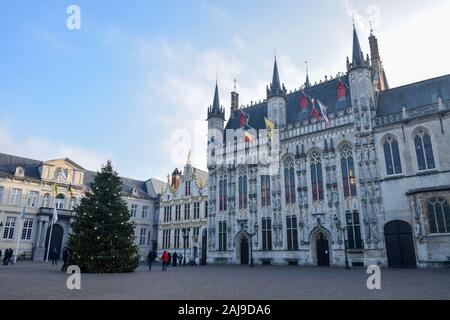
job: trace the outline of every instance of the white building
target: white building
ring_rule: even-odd
[[[206,232],[208,212],[207,199],[207,173],[201,170],[193,168],[189,160],[184,169],[183,173],[176,169],[171,176],[168,174],[168,181],[162,194],[160,200],[160,213],[158,239],[158,253],[160,254],[165,250],[171,253],[176,252],[186,258],[186,263],[194,261],[197,265],[206,263],[207,246],[206,245],[207,234]]]
[[[209,141],[208,146],[208,188],[209,206],[208,229],[208,261],[212,263],[249,263],[249,256],[252,251],[256,263],[268,263],[329,266],[344,266],[347,252],[350,265],[366,265],[376,264],[395,267],[440,266],[450,259],[450,143],[450,75],[390,89],[382,63],[376,38],[372,33],[369,38],[371,57],[363,55],[357,33],[354,29],[353,58],[347,60],[347,71],[314,84],[307,79],[300,89],[289,92],[281,84],[276,60],[271,84],[267,89],[267,100],[240,107],[238,92],[231,92],[230,118],[225,122],[225,109],[220,105],[217,84],[212,106],[208,110]],[[275,169],[261,161],[259,151],[271,148],[271,157],[278,157],[280,166]],[[269,140],[267,132],[267,119],[275,125],[274,136]]]
[[[21,237],[18,253],[28,259],[44,260],[49,239],[51,215],[56,204],[59,220],[53,227],[51,249],[56,248],[61,254],[70,232],[69,225],[74,216],[73,206],[79,203],[84,191],[88,188],[96,172],[87,171],[69,159],[61,159],[46,161],[41,161],[23,158],[5,154],[0,154],[0,249],[4,252],[6,248],[11,248],[15,251],[18,237]],[[136,224],[135,235],[142,257],[145,258],[149,250],[157,247],[157,224],[159,216],[159,206],[158,201],[159,193],[164,183],[155,179],[151,179],[147,181],[138,181],[122,177],[123,185],[122,195],[128,204],[133,220]],[[53,196],[53,184],[57,184],[58,196]],[[26,213],[25,220],[21,219],[22,211],[25,206]],[[20,234],[22,223],[24,228]]]

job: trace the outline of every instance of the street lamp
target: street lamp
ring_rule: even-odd
[[[347,227],[342,227],[341,230],[342,230],[344,245],[345,262],[345,269],[350,269],[348,258],[347,251],[347,241],[345,236],[345,232],[347,229]]]
[[[190,230],[190,228],[183,228],[182,230],[183,234],[184,244],[184,250],[183,263],[183,267],[187,266],[186,265],[186,250],[187,240],[189,236]]]
[[[337,215],[335,215],[333,219],[334,222],[336,226],[336,229],[341,231],[342,233],[344,244],[345,265],[345,269],[350,269],[347,252],[347,243],[345,235],[345,231],[348,231],[347,226],[341,227],[341,223]]]
[[[258,224],[257,226],[256,222],[253,228],[254,233],[250,233],[246,230],[248,230],[248,226],[247,224],[243,225],[242,226],[246,235],[250,238],[250,267],[252,268],[254,267],[253,250],[253,237],[257,234],[258,228]]]

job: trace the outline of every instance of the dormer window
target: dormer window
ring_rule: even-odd
[[[24,168],[20,167],[17,167],[15,170],[15,176],[22,177],[24,177],[25,173],[25,172]]]
[[[137,196],[138,194],[138,192],[136,188],[132,188],[131,190],[131,194],[134,196]]]
[[[67,181],[68,177],[68,169],[58,168],[57,168],[55,172],[55,179],[59,181]]]
[[[303,93],[300,99],[300,106],[302,111],[305,110],[307,110],[308,106],[308,99]]]
[[[345,100],[346,98],[346,87],[342,80],[340,80],[337,87],[337,94],[338,100]]]

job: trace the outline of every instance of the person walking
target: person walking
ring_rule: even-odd
[[[67,271],[68,265],[69,254],[68,249],[64,249],[63,252],[63,262],[62,271]]]
[[[178,257],[177,253],[175,251],[172,256],[172,265],[173,267],[177,267]]]
[[[179,265],[182,266],[183,260],[183,256],[181,253],[178,257],[179,261]]]
[[[54,248],[54,249],[51,253],[52,266],[55,265],[57,265],[59,257],[59,254],[56,248]]]
[[[14,252],[12,248],[9,248],[8,251],[7,259],[6,262],[7,260],[7,265],[10,264],[14,264],[13,260],[12,259]]]
[[[169,268],[172,260],[172,254],[171,256],[170,252],[168,252],[168,257],[167,266],[169,266]]]
[[[162,271],[166,271],[168,260],[168,252],[166,251],[164,251],[162,255],[160,261],[161,259],[162,265]]]
[[[9,249],[6,249],[4,253],[3,264],[4,265],[8,265]]]
[[[149,272],[150,270],[151,272],[152,264],[156,258],[157,256],[156,250],[151,250],[148,255],[146,260],[149,268]]]

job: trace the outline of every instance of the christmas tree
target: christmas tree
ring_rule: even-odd
[[[110,161],[97,174],[90,186],[90,190],[81,201],[80,205],[75,208],[76,216],[71,225],[72,231],[67,247],[70,255],[70,264],[79,266],[82,272],[95,273],[117,273],[132,272],[138,265],[139,260],[138,249],[134,242],[134,223],[130,221],[130,214],[126,202],[121,198],[122,182],[117,173],[113,169],[112,165]]]

